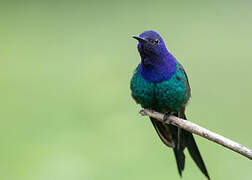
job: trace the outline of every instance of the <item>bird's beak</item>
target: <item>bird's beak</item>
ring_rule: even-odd
[[[138,40],[138,41],[142,43],[146,43],[148,41],[145,39],[137,36],[133,36],[133,38]]]

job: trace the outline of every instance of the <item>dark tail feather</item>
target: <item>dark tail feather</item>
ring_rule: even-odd
[[[169,128],[171,132],[172,136],[175,146],[173,149],[173,150],[176,160],[178,171],[181,177],[182,175],[182,171],[184,170],[185,162],[185,156],[183,150],[184,152],[185,147],[183,143],[183,142],[179,141],[180,145],[178,145],[178,129],[177,127],[173,125],[169,125]]]
[[[180,175],[181,177],[182,175],[182,171],[184,170],[185,160],[185,156],[183,152],[183,150],[179,149],[177,149],[176,147],[174,148],[173,149],[176,160],[178,171]]]
[[[178,170],[181,177],[182,175],[182,171],[184,170],[185,160],[185,156],[183,152],[184,148],[184,146],[178,146],[177,141],[178,137],[177,139],[178,132],[177,134],[177,127],[176,127],[172,125],[165,125],[161,122],[158,121],[153,118],[150,118],[154,127],[156,130],[160,138],[163,142],[163,143],[169,147],[172,147],[174,152],[177,164]],[[175,138],[173,137],[176,136]],[[177,148],[178,147],[180,148]]]
[[[205,176],[210,180],[210,178],[207,171],[206,167],[202,158],[199,150],[196,143],[194,138],[192,134],[193,133],[191,133],[187,131],[183,130],[183,133],[182,138],[186,139],[184,141],[185,145],[188,149],[190,155],[198,167]],[[185,114],[183,111],[182,116],[182,118],[187,119]]]
[[[176,160],[177,165],[180,176],[182,176],[182,171],[184,170],[185,162],[185,156],[183,151],[187,146],[189,153],[194,161],[205,176],[210,180],[209,176],[202,158],[193,136],[191,133],[186,131],[182,129],[180,133],[178,133],[178,129],[176,126],[172,125],[164,125],[163,123],[156,120],[152,118],[150,118],[160,138],[166,146],[174,148],[173,149]],[[183,112],[181,118],[187,119],[186,118]],[[181,135],[180,139],[179,141],[178,135]],[[178,117],[178,114],[174,114],[177,115]],[[180,143],[179,145],[177,144]]]
[[[186,140],[185,142],[188,149],[189,153],[194,161],[197,165],[203,174],[210,180],[210,178],[208,174],[207,170],[200,153],[196,143],[192,134],[186,131],[184,131],[184,132],[186,136]]]

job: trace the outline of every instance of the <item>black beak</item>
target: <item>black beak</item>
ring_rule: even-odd
[[[138,41],[142,43],[146,43],[148,41],[145,39],[137,36],[133,36],[133,38],[138,40]]]

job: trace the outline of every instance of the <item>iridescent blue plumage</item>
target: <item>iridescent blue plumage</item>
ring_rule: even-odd
[[[179,117],[186,119],[185,114],[185,107],[191,95],[190,88],[186,74],[183,67],[167,49],[163,40],[159,35],[159,34],[153,31],[144,31],[139,37],[133,36],[139,41],[138,46],[138,50],[141,57],[141,61],[135,71],[131,81],[131,86],[132,96],[138,104],[139,103],[143,108],[149,108],[164,113],[172,113]],[[208,174],[192,134],[184,130],[181,130],[176,127],[171,125],[167,126],[151,118],[151,120],[160,138],[163,142],[166,145],[173,148],[176,159],[179,172],[181,174],[184,167],[185,158],[183,150],[187,147],[191,156],[205,176],[209,179]]]

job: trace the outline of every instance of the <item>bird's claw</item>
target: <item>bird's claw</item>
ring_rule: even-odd
[[[146,116],[147,115],[144,109],[140,110],[139,112],[142,116]]]
[[[165,113],[163,118],[163,122],[166,123],[168,120],[168,124],[170,122],[169,117],[172,115],[169,113]]]

